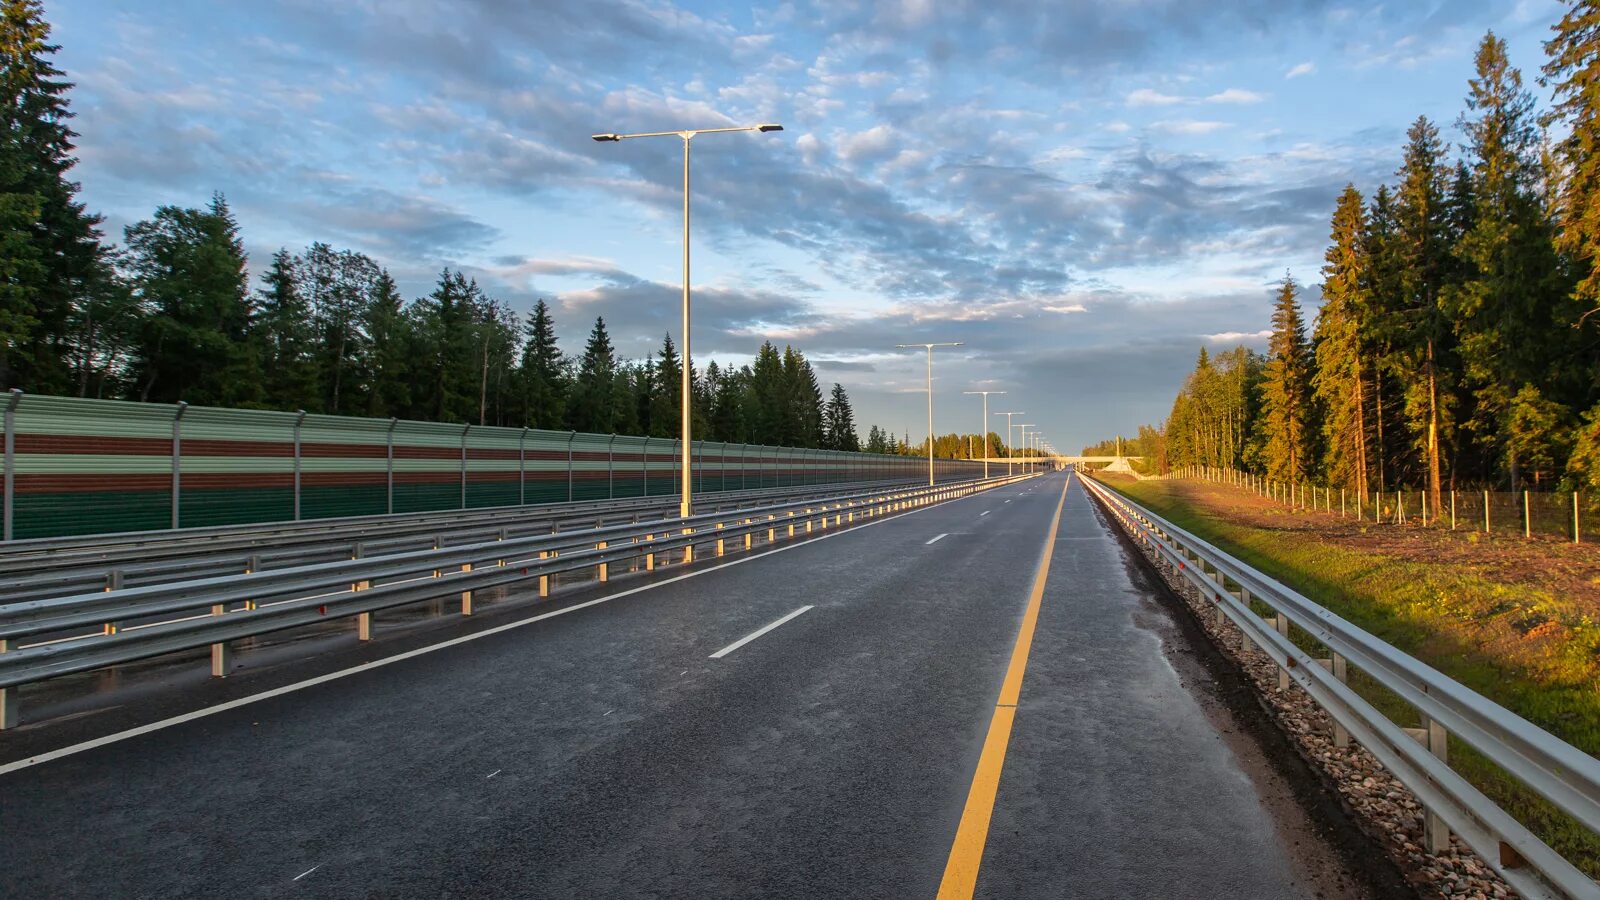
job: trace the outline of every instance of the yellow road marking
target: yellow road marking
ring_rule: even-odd
[[[964,900],[973,896],[985,845],[1027,661],[1030,651],[1069,481],[1063,488],[1046,540],[1033,583],[1029,600],[951,850],[938,893],[939,900]]]

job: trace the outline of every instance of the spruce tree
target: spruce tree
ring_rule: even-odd
[[[152,219],[126,228],[127,258],[138,300],[145,313],[132,366],[138,400],[162,402],[186,401],[198,405],[258,405],[262,399],[262,370],[255,343],[249,340],[252,312],[248,291],[245,254],[234,218],[220,194],[205,209],[160,208]]]
[[[1472,223],[1456,247],[1464,268],[1464,282],[1446,289],[1446,302],[1458,336],[1462,374],[1473,399],[1462,423],[1492,461],[1503,457],[1514,483],[1517,461],[1510,424],[1514,400],[1527,385],[1534,393],[1571,387],[1572,320],[1560,316],[1566,291],[1547,214],[1539,196],[1538,129],[1533,115],[1534,99],[1522,86],[1520,73],[1508,63],[1505,43],[1491,32],[1483,39],[1476,56],[1476,70],[1460,125],[1468,138],[1473,206]],[[1524,429],[1547,419],[1563,431],[1571,427],[1570,413],[1563,409],[1553,418],[1542,414],[1561,405],[1545,395],[1537,405],[1542,415],[1520,417]]]
[[[1323,469],[1330,481],[1365,495],[1367,490],[1366,337],[1368,330],[1370,275],[1366,254],[1366,218],[1363,198],[1353,185],[1347,185],[1338,200],[1332,223],[1331,245],[1325,254],[1323,304],[1317,318],[1314,338],[1316,369],[1313,381],[1314,394],[1323,413]]]
[[[681,438],[681,410],[680,406],[681,390],[682,364],[669,333],[664,339],[655,364],[655,381],[649,404],[649,434],[654,437]]]
[[[1591,310],[1600,309],[1600,5],[1592,0],[1567,0],[1568,10],[1553,29],[1555,34],[1544,46],[1548,60],[1542,71],[1541,83],[1553,87],[1554,101],[1545,124],[1561,124],[1566,135],[1554,148],[1563,177],[1559,181],[1557,211],[1559,248],[1575,265],[1580,276],[1574,292],[1581,304]]]
[[[363,327],[368,339],[369,351],[364,360],[365,366],[362,379],[367,393],[367,415],[373,417],[405,415],[412,404],[414,336],[411,330],[411,320],[405,313],[405,301],[389,271],[381,269],[363,316]]]
[[[268,269],[262,276],[263,286],[257,291],[255,333],[263,348],[264,396],[267,404],[274,408],[291,410],[314,406],[318,383],[309,308],[298,287],[295,258],[287,249],[281,249],[274,254]]]
[[[841,451],[858,451],[860,447],[855,427],[852,408],[848,397],[842,385],[835,383],[832,388],[825,412],[825,435],[823,446],[829,449]]]
[[[615,433],[619,416],[618,367],[603,318],[598,316],[578,368],[568,412],[568,425],[572,430],[602,434]]]
[[[101,221],[77,201],[78,185],[68,179],[75,162],[68,93],[72,86],[51,61],[59,47],[50,43],[50,29],[38,0],[0,0],[0,115],[4,120],[0,135],[0,387],[19,386],[34,392],[67,393],[72,380],[68,344],[74,310],[105,282],[108,268],[97,227]]]
[[[558,347],[552,318],[547,303],[540,298],[525,325],[523,351],[518,373],[523,405],[523,424],[528,427],[551,430],[560,428],[564,424],[567,391],[565,363]]]
[[[1311,360],[1306,340],[1296,284],[1287,274],[1281,284],[1274,309],[1268,359],[1262,388],[1265,465],[1269,477],[1287,481],[1303,479],[1310,474],[1312,461]]]

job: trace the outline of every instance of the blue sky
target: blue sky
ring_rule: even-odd
[[[902,0],[895,2],[666,3],[655,0],[44,0],[74,91],[84,201],[106,216],[108,237],[164,204],[198,205],[220,189],[238,214],[253,261],[319,240],[369,253],[392,271],[410,297],[426,293],[441,267],[462,268],[520,311],[548,298],[566,351],[574,353],[600,313],[625,356],[642,357],[678,326],[680,157],[676,140],[592,143],[590,133],[782,122],[785,133],[707,136],[695,145],[695,358],[744,361],[764,338],[804,349],[825,381],[845,384],[861,421],[924,435],[923,357],[893,349],[896,342],[965,341],[935,358],[937,431],[977,429],[977,389],[1008,390],[990,409],[1020,409],[1064,450],[1161,420],[1200,346],[1263,345],[1274,282],[1292,270],[1312,304],[1334,196],[1351,180],[1367,193],[1396,169],[1406,126],[1425,113],[1454,141],[1476,42],[1492,27],[1534,88],[1543,40],[1562,9],[1555,0],[1367,3],[1311,0]]]

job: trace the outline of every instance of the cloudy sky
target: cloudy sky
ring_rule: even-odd
[[[1006,390],[990,408],[1023,410],[1063,450],[1160,420],[1200,346],[1262,345],[1274,282],[1288,269],[1314,290],[1334,196],[1349,180],[1368,191],[1395,169],[1407,124],[1424,113],[1455,132],[1476,42],[1492,27],[1533,81],[1556,0],[1207,0],[930,0],[743,3],[621,0],[44,0],[75,90],[84,200],[106,216],[109,236],[163,204],[199,204],[220,189],[238,212],[253,261],[318,240],[367,252],[391,269],[411,297],[426,293],[440,267],[462,268],[519,310],[550,299],[567,352],[577,352],[596,315],[604,315],[623,354],[642,357],[678,326],[680,155],[676,140],[592,143],[590,133],[782,122],[784,133],[711,135],[695,143],[695,357],[744,361],[764,339],[795,344],[854,397],[859,421],[924,435],[923,358],[893,349],[896,342],[965,341],[935,359],[938,431],[977,429],[978,401],[961,390]]]

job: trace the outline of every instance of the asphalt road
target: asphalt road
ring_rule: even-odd
[[[0,894],[11,896],[931,897],[937,892],[1066,476],[1056,475],[843,532],[512,630],[0,776]],[[1369,897],[1370,883],[1325,836],[1330,824],[1307,812],[1296,787],[1214,690],[1218,673],[1200,663],[1175,615],[1075,486],[1068,488],[977,886],[982,897]]]

